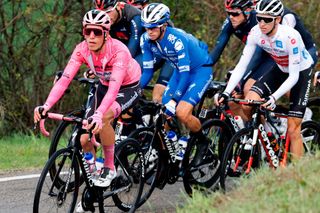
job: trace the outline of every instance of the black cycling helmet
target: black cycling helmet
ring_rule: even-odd
[[[115,7],[118,1],[119,0],[93,0],[94,2],[95,8],[98,9],[103,10],[108,9],[106,8],[113,6],[111,7]]]
[[[262,0],[258,2],[256,6],[256,10],[257,14],[261,14],[268,15],[276,17],[277,16],[282,16],[284,12],[284,7],[281,1],[279,0]]]
[[[141,5],[145,4],[149,2],[149,0],[128,0],[127,2],[130,4],[141,4]]]
[[[248,8],[252,7],[253,3],[252,0],[225,0],[225,8],[228,9],[233,9],[238,8],[242,10],[243,11],[247,9]]]

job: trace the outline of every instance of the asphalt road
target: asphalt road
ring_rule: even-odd
[[[36,186],[38,179],[37,174],[40,174],[40,171],[14,171],[16,172],[4,173],[0,173],[0,190],[1,194],[0,205],[0,213],[17,213],[32,212],[34,194]],[[145,212],[143,213],[152,212],[169,212],[175,212],[176,206],[181,205],[185,202],[187,196],[184,192],[183,186],[181,182],[178,182],[173,185],[166,185],[163,190],[156,189],[147,202],[135,212]],[[110,207],[107,212],[121,212],[118,208],[114,207]],[[112,199],[105,201],[105,204],[112,204]]]

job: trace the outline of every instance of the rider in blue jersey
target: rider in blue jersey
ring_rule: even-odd
[[[163,96],[163,102],[166,107],[166,113],[169,115],[176,115],[179,120],[185,125],[198,140],[197,152],[193,164],[199,165],[207,151],[210,140],[202,132],[200,120],[196,117],[192,115],[193,108],[200,100],[204,92],[212,79],[212,61],[207,51],[207,45],[184,31],[176,28],[167,27],[167,22],[170,17],[170,10],[166,5],[159,3],[152,3],[143,9],[142,14],[142,23],[147,32],[141,37],[141,44],[143,55],[143,71],[154,70],[153,58],[157,56],[161,57],[170,62],[174,69],[173,75],[171,77]]]

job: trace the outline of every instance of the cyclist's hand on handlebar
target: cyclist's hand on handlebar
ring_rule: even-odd
[[[34,123],[37,123],[38,122],[45,117],[49,109],[50,109],[48,105],[44,104],[46,105],[38,106],[34,109]]]
[[[314,87],[315,85],[315,87],[320,85],[320,71],[318,71],[314,74],[313,85]]]
[[[264,99],[266,102],[261,106],[269,110],[273,110],[272,111],[276,108],[276,101],[275,99],[272,95]]]
[[[93,79],[95,78],[95,73],[91,70],[90,69],[84,72],[84,78],[88,78]]]
[[[222,104],[228,103],[227,102],[230,97],[230,94],[226,92],[222,92],[224,93],[216,93],[214,96],[214,102],[216,106],[220,106]]]
[[[102,120],[103,116],[101,112],[97,111],[92,116],[88,118],[89,122],[91,119],[91,121],[86,127],[86,129],[92,129],[92,133],[95,134],[99,133],[99,132],[102,128],[103,124]]]

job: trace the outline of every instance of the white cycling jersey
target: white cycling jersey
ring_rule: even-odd
[[[313,63],[313,60],[306,49],[300,34],[294,29],[290,27],[279,24],[276,34],[270,37],[262,33],[258,25],[252,28],[249,34],[246,45],[241,56],[240,60],[235,68],[225,91],[231,94],[235,87],[242,77],[255,51],[256,46],[260,46],[264,50],[269,53],[271,57],[275,60],[280,70],[285,73],[290,73],[288,78],[273,95],[277,99],[279,98],[288,91],[295,85],[299,78],[299,72],[310,68]]]

